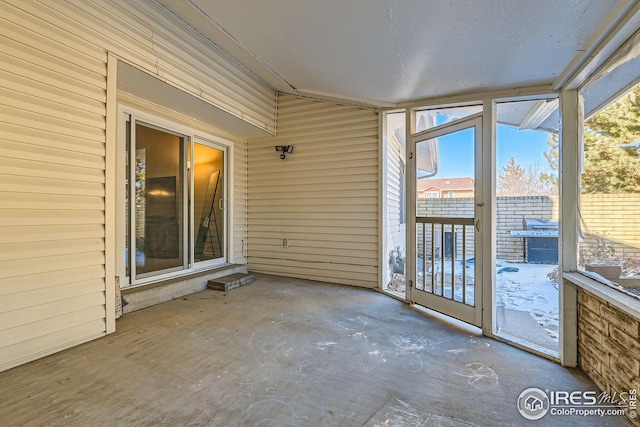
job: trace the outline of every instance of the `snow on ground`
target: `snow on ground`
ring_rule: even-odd
[[[496,267],[496,303],[498,315],[498,322],[500,322],[500,308],[529,312],[536,321],[549,335],[552,339],[557,340],[559,332],[559,298],[558,285],[553,283],[546,275],[557,266],[552,264],[534,264],[504,260],[498,260]],[[456,277],[455,298],[458,302],[462,300],[462,291],[460,275],[463,267],[462,260],[456,260],[455,265]],[[468,278],[467,301],[473,301],[474,288],[472,284],[473,280],[473,260],[468,259],[466,273]],[[436,284],[435,292],[440,295],[441,263],[439,259],[435,264]],[[445,260],[445,282],[450,283],[451,277],[451,260]],[[418,285],[421,289],[423,270],[422,260],[418,259]],[[449,298],[451,297],[451,288],[450,284],[445,284],[444,295]],[[430,262],[425,272],[426,272],[427,283],[430,283],[431,267]]]
[[[502,267],[514,267],[519,270],[515,272],[504,271],[497,275],[496,288],[496,304],[498,308],[503,307],[511,309],[529,312],[553,339],[558,340],[559,320],[559,296],[558,285],[553,283],[547,278],[547,274],[554,269],[557,265],[545,264],[516,263],[503,260],[499,260],[496,270],[500,271]]]
[[[504,313],[501,308],[528,312],[547,333],[553,339],[557,341],[559,334],[559,296],[558,285],[552,282],[547,276],[557,265],[551,264],[534,264],[504,260],[498,260],[496,267],[496,305],[499,324]],[[445,290],[441,289],[441,260],[435,263],[435,276],[436,280],[435,293],[451,299],[451,260],[445,260]],[[418,259],[417,284],[417,289],[423,289],[423,282],[426,277],[428,290],[431,280],[431,263],[423,267],[422,259]],[[465,272],[467,276],[467,301],[473,301],[474,295],[473,276],[474,264],[472,258],[467,261]],[[462,260],[456,260],[455,265],[456,284],[454,293],[456,301],[462,301],[462,293],[461,276],[463,269]],[[404,294],[405,290],[404,275],[393,275],[399,277],[390,281],[388,290]]]

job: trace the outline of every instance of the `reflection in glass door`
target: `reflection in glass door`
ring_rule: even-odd
[[[187,137],[162,130],[139,122],[135,122],[135,136],[132,140],[129,175],[133,177],[133,185],[129,187],[128,199],[134,202],[130,204],[129,219],[133,232],[128,242],[132,250],[127,251],[129,264],[134,267],[132,273],[137,280],[161,272],[180,270],[187,268],[187,261],[184,229],[185,209],[182,190],[185,185],[184,158]]]

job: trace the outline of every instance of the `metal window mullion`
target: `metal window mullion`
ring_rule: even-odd
[[[186,178],[185,180],[187,184],[186,195],[187,201],[186,205],[187,209],[187,216],[188,220],[186,226],[186,240],[188,243],[188,249],[184,252],[187,256],[187,268],[195,265],[195,255],[194,251],[195,247],[195,234],[196,230],[195,219],[195,210],[193,204],[195,196],[195,191],[194,172],[195,164],[194,151],[195,139],[191,137],[185,137],[188,143],[187,151],[188,155],[186,162]]]
[[[191,221],[189,204],[190,200],[190,187],[188,168],[188,163],[190,156],[190,144],[191,138],[185,134],[179,137],[181,140],[180,155],[181,191],[182,213],[182,230],[183,234],[182,241],[182,248],[183,262],[182,267],[185,271],[191,267],[191,245],[190,241]]]
[[[423,285],[422,289],[426,291],[426,236],[426,225],[422,223],[422,259],[423,263],[422,270]]]
[[[462,238],[463,242],[462,243],[462,286],[463,297],[462,302],[466,304],[466,276],[467,272],[466,259],[466,226],[463,225],[462,228],[463,233]]]
[[[455,300],[455,256],[456,250],[455,243],[456,245],[455,232],[455,224],[452,224],[451,227],[451,240],[452,238],[451,247],[452,254],[451,258],[451,262],[452,272],[451,276],[452,296],[452,300]]]
[[[440,248],[441,254],[441,258],[440,262],[441,266],[441,296],[444,296],[445,278],[445,236],[445,224],[441,224],[441,244]]]
[[[129,153],[129,229],[129,260],[130,284],[135,284],[137,280],[137,270],[136,255],[137,251],[136,242],[137,229],[136,218],[136,211],[137,207],[136,200],[136,176],[135,172],[136,164],[136,132],[137,122],[134,118],[130,116],[130,130]]]
[[[435,293],[435,224],[431,222],[431,294]]]

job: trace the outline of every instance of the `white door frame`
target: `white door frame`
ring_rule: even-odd
[[[416,178],[416,143],[470,128],[475,128],[475,176],[474,239],[475,272],[474,285],[474,305],[472,311],[462,310],[465,314],[458,311],[458,305],[462,306],[461,302],[447,301],[443,298],[438,305],[428,303],[427,307],[478,326],[483,325],[483,256],[483,232],[485,228],[483,217],[484,207],[483,176],[483,157],[482,142],[484,137],[483,128],[483,113],[479,113],[451,122],[417,133],[408,135],[407,166],[408,166],[407,177],[408,182],[407,189],[408,216],[407,227],[407,246],[406,269],[409,286],[407,292],[407,298],[411,303],[415,303],[416,292],[422,292],[415,289],[417,274],[416,208],[417,204]],[[414,120],[409,118],[408,124]],[[407,128],[413,130],[413,126]]]
[[[233,193],[234,189],[233,184],[233,143],[228,140],[203,132],[183,123],[172,121],[163,117],[149,105],[150,111],[141,110],[131,106],[124,102],[119,102],[117,107],[118,121],[117,156],[119,160],[116,166],[117,172],[116,198],[117,202],[116,219],[116,272],[121,288],[132,288],[191,274],[196,271],[210,269],[233,262],[233,220],[232,209],[234,205]],[[125,234],[126,214],[124,205],[125,195],[125,180],[126,172],[123,160],[127,153],[126,144],[127,135],[126,122],[131,119],[138,120],[149,125],[171,133],[176,133],[186,136],[189,140],[185,149],[185,155],[195,143],[210,146],[224,151],[225,157],[224,161],[225,179],[224,187],[225,195],[222,205],[224,211],[225,225],[223,246],[225,251],[225,256],[214,260],[193,263],[193,234],[187,222],[194,223],[193,206],[188,206],[188,201],[184,200],[186,236],[185,253],[188,259],[187,268],[161,274],[154,275],[143,279],[133,280],[126,273],[124,258],[125,248]],[[189,182],[190,189],[187,196],[193,198],[193,182]],[[194,153],[190,153],[190,159]],[[136,135],[134,131],[132,137]]]

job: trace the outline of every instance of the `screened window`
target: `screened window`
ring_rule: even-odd
[[[638,37],[632,37],[590,80],[580,91],[584,108],[583,142],[581,160],[580,226],[581,236],[579,243],[579,271],[620,291],[640,299],[640,84],[640,55]]]
[[[640,297],[640,101],[640,86],[635,86],[603,108],[585,112],[580,200],[581,238],[579,245],[579,269],[597,280],[618,285],[617,289]]]

